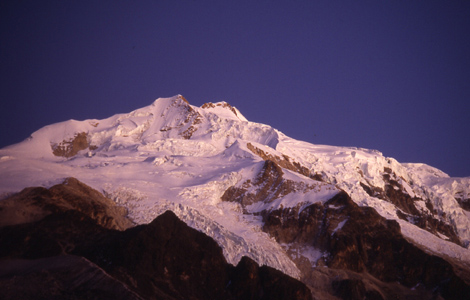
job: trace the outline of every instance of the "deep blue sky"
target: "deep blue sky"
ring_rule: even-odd
[[[310,1],[306,0],[266,1],[149,1],[46,1],[0,0],[0,72],[1,126],[0,147],[21,141],[42,126],[70,119],[104,118],[114,114],[127,112],[148,105],[157,98],[182,94],[194,105],[224,100],[237,107],[249,120],[268,124],[292,137],[313,143],[376,149],[401,162],[422,162],[437,167],[452,176],[470,176],[470,1]]]

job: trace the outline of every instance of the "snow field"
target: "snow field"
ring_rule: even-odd
[[[118,204],[127,207],[131,218],[138,224],[148,223],[167,209],[171,209],[189,225],[213,237],[222,247],[228,261],[235,264],[245,254],[260,263],[270,265],[298,279],[299,271],[285,251],[296,251],[314,264],[322,254],[314,249],[289,249],[278,244],[261,231],[262,221],[257,217],[243,214],[239,204],[222,202],[220,198],[230,186],[238,187],[258,174],[264,162],[246,147],[249,143],[269,154],[280,157],[288,156],[290,162],[297,162],[309,169],[311,173],[322,175],[323,182],[313,180],[297,173],[283,169],[283,179],[295,182],[296,190],[269,203],[259,202],[246,208],[252,213],[284,207],[298,207],[302,209],[311,204],[328,200],[341,189],[345,190],[358,205],[374,207],[384,218],[398,220],[405,236],[432,251],[470,262],[470,251],[444,240],[398,218],[395,205],[368,195],[359,183],[380,188],[385,188],[384,174],[391,171],[409,195],[431,200],[434,207],[446,222],[455,226],[462,241],[470,241],[469,213],[462,210],[454,198],[470,199],[470,178],[452,178],[437,169],[421,164],[401,164],[392,158],[384,157],[379,151],[356,148],[315,145],[293,139],[267,125],[250,122],[237,110],[222,103],[204,108],[189,105],[181,95],[169,98],[160,98],[150,105],[127,114],[119,114],[103,120],[68,121],[47,126],[33,133],[31,138],[21,143],[0,149],[0,198],[30,186],[50,187],[72,176],[106,194]],[[86,132],[89,144],[98,148],[82,150],[73,158],[54,157],[50,145],[72,140],[76,134]],[[419,210],[426,211],[427,207],[423,201],[416,201]],[[256,187],[251,186],[247,192],[256,193]]]

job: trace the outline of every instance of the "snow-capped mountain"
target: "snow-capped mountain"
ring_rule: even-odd
[[[433,283],[419,274],[439,271],[430,268],[409,275],[410,266],[400,267],[400,272],[378,264],[394,264],[398,252],[408,249],[441,257],[465,271],[454,278],[462,278],[468,286],[470,258],[470,178],[452,178],[433,167],[422,164],[403,164],[374,150],[318,145],[296,140],[269,126],[248,121],[237,109],[224,102],[207,103],[200,107],[191,106],[181,95],[169,98],[160,98],[150,105],[127,114],[119,114],[103,120],[67,121],[47,126],[33,133],[29,139],[0,150],[0,197],[4,198],[30,186],[50,187],[69,177],[75,177],[128,209],[130,218],[137,224],[145,224],[169,209],[184,222],[213,238],[222,248],[228,262],[236,265],[243,256],[248,256],[260,264],[270,266],[305,282],[314,290],[323,275],[331,286],[332,277],[354,278],[365,272],[374,279],[362,280],[365,291],[375,291],[387,299],[384,286],[396,281],[407,287],[410,294],[417,293],[421,284],[427,292]],[[403,245],[400,251],[386,253],[384,241],[393,236],[393,245]],[[314,292],[317,298],[328,298],[322,292]]]

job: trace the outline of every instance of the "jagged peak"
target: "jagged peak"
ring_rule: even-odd
[[[218,109],[222,108],[226,111],[229,111],[238,119],[242,121],[247,121],[247,120],[241,113],[237,108],[224,101],[220,101],[222,102],[211,103],[213,102],[208,102],[202,105],[201,108],[207,110],[219,110],[219,114],[222,111]]]
[[[182,100],[188,104],[190,104],[186,99],[185,97],[179,94],[176,96],[177,98]]]
[[[190,102],[183,96],[179,94],[174,96],[166,98],[159,98],[154,101],[149,107],[142,108],[135,111],[135,112],[148,111],[149,108],[155,115],[164,115],[163,111],[167,111],[171,108],[178,107],[184,107],[185,111],[189,111],[198,110],[198,108],[190,104]],[[237,108],[224,101],[214,103],[208,102],[202,105],[199,109],[201,109],[204,111],[212,113],[222,118],[233,119],[244,121],[248,121]]]
[[[190,104],[187,100],[186,98],[179,94],[171,97],[162,98],[158,98],[149,106],[151,107],[155,107],[163,109],[176,106],[190,106]]]
[[[169,101],[174,102],[172,101],[182,100],[188,104],[190,104],[189,103],[185,97],[180,94],[175,95],[170,97],[160,97],[156,99],[153,103],[154,104],[156,104],[162,101]]]
[[[211,103],[213,102],[208,102],[202,105],[201,108],[213,108],[219,106],[230,109],[231,110],[236,114],[233,107],[228,103],[224,101],[220,101],[222,102]]]

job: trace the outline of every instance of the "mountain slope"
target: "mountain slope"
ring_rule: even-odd
[[[36,132],[26,141],[0,150],[1,185],[0,193],[7,196],[29,186],[52,186],[67,177],[73,176],[99,190],[118,204],[126,207],[132,220],[138,224],[148,223],[166,210],[171,210],[186,223],[212,237],[222,247],[226,260],[235,265],[245,255],[258,262],[278,269],[296,278],[306,278],[323,266],[328,266],[330,270],[367,271],[382,284],[393,279],[380,277],[366,265],[374,262],[363,256],[360,249],[350,250],[360,256],[365,269],[333,263],[339,257],[330,240],[332,236],[344,234],[353,223],[358,231],[364,224],[332,209],[330,214],[319,214],[328,225],[314,222],[307,226],[324,228],[320,230],[311,228],[303,234],[317,234],[317,239],[285,238],[286,234],[278,235],[272,226],[274,219],[283,220],[284,216],[296,225],[287,229],[293,234],[303,232],[301,218],[305,213],[328,207],[331,200],[346,192],[352,205],[361,208],[373,208],[383,220],[394,220],[400,229],[398,234],[421,249],[447,259],[463,270],[468,270],[470,231],[469,214],[470,178],[451,178],[440,171],[422,164],[402,164],[373,150],[311,144],[293,139],[267,125],[250,122],[236,109],[226,103],[208,103],[200,107],[191,106],[182,96],[158,99],[151,105],[126,114],[119,114],[103,120],[68,121],[44,127]],[[411,288],[411,284],[422,284],[428,290],[434,288],[424,278],[407,279],[400,275],[399,282]],[[366,284],[364,292],[378,293],[385,297],[383,288],[375,289]],[[376,260],[384,260],[379,254]]]
[[[49,196],[42,187],[28,189],[14,198],[22,203],[18,207],[28,206],[30,212],[34,209],[41,211],[45,202],[52,212],[32,222],[23,222],[8,226],[0,226],[0,285],[3,299],[197,299],[311,299],[310,291],[304,284],[274,269],[264,266],[260,267],[251,259],[244,257],[236,267],[227,264],[220,247],[209,237],[189,227],[168,210],[150,223],[119,231],[113,230],[114,224],[102,221],[114,219],[112,212],[116,206],[112,203],[94,205],[87,211],[76,205],[63,210],[49,200]],[[59,203],[97,203],[96,198],[90,200],[87,195],[98,195],[96,191],[70,177],[66,183],[54,186],[46,191],[55,196]],[[70,190],[78,186],[82,193],[78,196]],[[31,205],[27,195],[34,195],[35,203]]]

